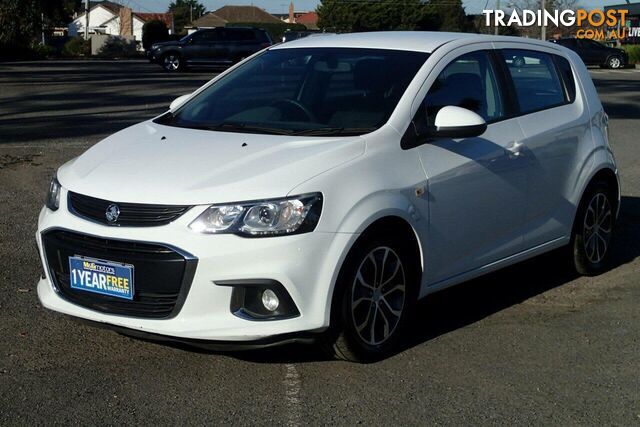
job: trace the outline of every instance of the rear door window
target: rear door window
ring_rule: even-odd
[[[245,30],[244,29],[236,30],[230,30],[225,30],[225,34],[224,41],[237,42],[255,41],[256,39],[254,31],[249,29]]]
[[[513,82],[517,98],[520,113],[529,113],[555,107],[565,104],[567,101],[561,79],[556,70],[552,55],[542,52],[527,50],[506,49],[501,51],[502,56]]]
[[[215,30],[209,30],[205,31],[201,31],[196,33],[192,36],[193,41],[196,42],[205,43],[209,43],[214,42],[219,40],[219,32]]]

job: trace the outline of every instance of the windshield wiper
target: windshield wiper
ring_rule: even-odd
[[[268,134],[285,135],[289,135],[294,134],[292,130],[285,129],[260,126],[249,125],[242,123],[227,122],[224,122],[209,126],[205,127],[210,130],[214,130],[234,132],[242,132],[257,133]]]
[[[324,136],[335,135],[352,136],[359,135],[371,132],[377,129],[376,127],[360,128],[338,127],[324,127],[326,128],[311,129],[295,132],[294,135],[311,136]]]

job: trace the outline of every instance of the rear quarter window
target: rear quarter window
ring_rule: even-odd
[[[552,55],[543,52],[524,50],[505,49],[500,52],[511,77],[515,90],[520,113],[524,114],[555,107],[567,103],[563,82],[557,71]]]
[[[569,62],[566,58],[560,56],[554,55],[553,56],[564,85],[566,94],[566,98],[569,103],[575,102],[576,92],[576,87],[573,72],[571,66]]]

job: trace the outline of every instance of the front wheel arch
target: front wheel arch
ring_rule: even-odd
[[[619,69],[624,67],[624,61],[621,55],[617,54],[612,54],[607,57],[607,58],[605,62],[605,67],[612,69]],[[617,58],[620,62],[619,66],[614,68],[610,65],[610,61],[614,58]]]
[[[183,55],[179,52],[174,50],[171,50],[163,53],[160,58],[160,64],[163,68],[164,69],[168,71],[176,71],[183,70],[185,67],[184,59]],[[165,59],[171,55],[175,55],[179,60],[180,64],[178,68],[173,70],[168,70],[165,65]]]
[[[421,250],[418,238],[414,229],[405,219],[397,216],[387,216],[376,220],[367,227],[349,249],[340,267],[331,297],[330,316],[330,324],[322,340],[327,351],[333,355],[346,360],[367,360],[369,357],[356,357],[353,353],[349,356],[344,353],[337,351],[335,347],[329,348],[340,334],[343,327],[342,320],[343,299],[350,284],[348,273],[362,251],[374,242],[387,239],[391,242],[402,243],[407,263],[408,276],[412,286],[408,288],[408,304],[415,303],[419,297],[422,274],[422,259]]]

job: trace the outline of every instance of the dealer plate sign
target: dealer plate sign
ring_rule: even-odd
[[[132,300],[134,293],[133,273],[134,267],[130,265],[78,256],[73,256],[69,258],[71,288],[124,299]]]

